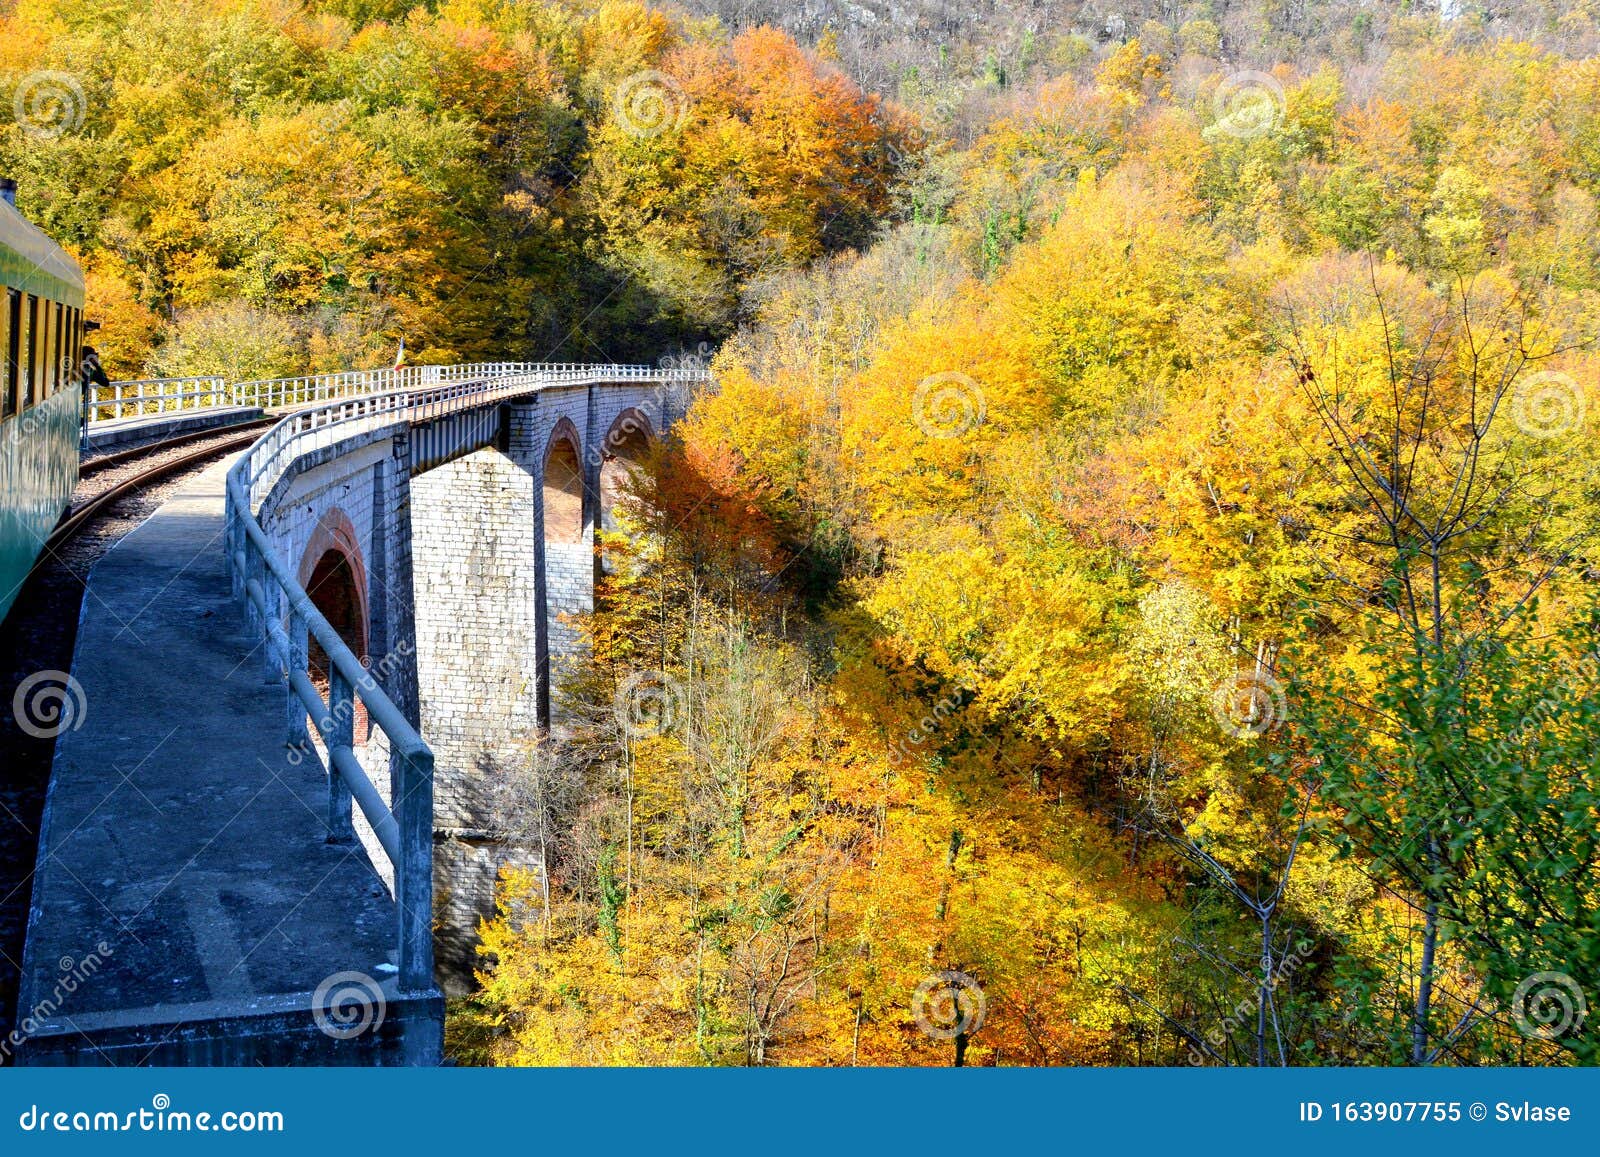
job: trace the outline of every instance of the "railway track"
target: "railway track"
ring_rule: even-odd
[[[250,431],[261,432],[275,424],[277,418],[267,417],[220,428],[204,429],[83,460],[80,469],[80,480],[97,474],[105,470],[185,445],[221,438],[230,434]]]
[[[78,534],[98,515],[128,494],[145,489],[154,483],[225,453],[250,446],[274,420],[266,419],[218,430],[201,431],[91,459],[80,466],[80,491],[86,479],[112,475],[110,485],[95,487],[92,496],[80,497],[52,534],[40,559],[47,559]]]
[[[87,575],[97,560],[160,505],[181,476],[254,441],[272,422],[268,420],[194,433],[94,458],[82,464],[73,506],[56,527],[0,629],[0,1037],[17,1023],[16,997],[41,817],[54,753],[54,734],[39,734],[22,726],[16,704],[23,682],[48,677],[59,684],[68,680]],[[0,1065],[10,1064],[9,1050],[0,1050]]]

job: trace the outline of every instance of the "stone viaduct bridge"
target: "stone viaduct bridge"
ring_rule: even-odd
[[[571,617],[591,609],[599,563],[595,545],[626,471],[683,412],[703,370],[616,366],[501,364],[434,370],[427,385],[378,390],[394,377],[346,375],[253,384],[253,397],[285,416],[241,456],[213,470],[122,543],[92,574],[73,669],[89,710],[59,741],[40,850],[19,1008],[34,1013],[16,1053],[21,1063],[432,1063],[441,1057],[442,994],[470,983],[478,920],[492,911],[493,883],[507,861],[538,862],[503,836],[497,793],[552,725],[552,686],[581,644]],[[97,974],[60,1000],[62,965],[93,954]]]

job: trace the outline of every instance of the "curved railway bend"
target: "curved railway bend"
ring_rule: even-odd
[[[54,753],[54,739],[24,731],[12,706],[22,683],[41,672],[70,670],[86,579],[91,568],[123,537],[152,514],[183,479],[223,455],[246,447],[270,422],[256,423],[183,436],[85,460],[73,503],[0,628],[0,750],[6,753],[0,776],[0,1024],[17,1023],[17,991],[39,834],[39,824]],[[0,1065],[11,1064],[10,1050],[0,1048]]]

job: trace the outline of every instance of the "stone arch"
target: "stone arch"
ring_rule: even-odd
[[[369,625],[367,573],[354,525],[344,512],[334,507],[323,514],[302,555],[299,568],[299,582],[317,608],[346,645],[364,665],[369,661],[368,645]],[[312,637],[308,639],[308,666],[311,679],[320,694],[327,697],[331,683],[331,663],[323,647]],[[353,739],[358,746],[366,741],[369,729],[365,705],[356,698]]]
[[[542,500],[544,538],[547,543],[575,543],[582,541],[584,526],[584,483],[582,467],[581,440],[570,419],[562,418],[553,430],[545,453],[542,473],[543,485]]]
[[[641,462],[656,436],[649,420],[639,409],[630,407],[619,414],[602,442],[599,484],[600,512],[599,525],[605,529],[613,529],[613,509],[625,483]]]

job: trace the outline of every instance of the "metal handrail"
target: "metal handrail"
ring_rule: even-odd
[[[707,380],[703,370],[566,364],[530,368],[527,363],[489,363],[498,370],[517,367],[526,371],[499,377],[483,367],[426,367],[437,372],[428,388],[372,393],[290,412],[260,438],[229,471],[226,490],[227,544],[235,597],[244,602],[253,628],[265,635],[268,655],[290,690],[289,743],[299,746],[309,740],[304,723],[308,715],[328,750],[330,840],[353,839],[352,802],[360,806],[392,865],[399,924],[399,985],[405,991],[422,991],[433,985],[432,920],[433,752],[313,603],[288,565],[277,556],[257,517],[268,496],[296,461],[309,453],[375,430],[426,421],[553,386],[651,381],[666,384]],[[366,706],[368,717],[389,739],[393,761],[392,803],[387,805],[354,754],[353,729],[356,698]],[[326,701],[308,675],[308,631],[329,658],[331,677]],[[280,594],[287,604],[287,628],[275,610]]]
[[[246,599],[252,625],[265,633],[269,654],[301,706],[290,705],[290,742],[299,747],[306,739],[303,719],[308,712],[328,751],[330,841],[347,842],[353,838],[351,799],[358,801],[391,863],[398,916],[399,985],[404,991],[423,991],[433,986],[431,874],[432,870],[433,753],[320,612],[275,551],[256,519],[239,505],[243,493],[231,472],[227,486],[234,584]],[[391,805],[386,805],[354,755],[353,729],[356,697],[367,707],[368,718],[388,736],[395,772]],[[325,702],[306,673],[307,631],[330,659],[330,696]],[[288,600],[288,628],[278,621],[266,589],[269,582]]]
[[[336,399],[532,373],[574,371],[588,366],[517,362],[484,362],[452,365],[424,365],[387,369],[344,371],[281,378],[245,380],[226,384],[223,377],[214,375],[118,381],[95,389],[85,408],[89,421],[113,420],[125,416],[213,406],[255,406],[268,411],[307,406]]]
[[[308,405],[339,398],[523,373],[538,368],[534,363],[508,362],[486,362],[454,365],[424,365],[385,369],[347,371],[271,379],[251,380],[234,383],[232,390],[238,404],[252,404],[268,410]]]
[[[114,420],[127,416],[154,412],[160,414],[178,410],[231,405],[233,396],[221,376],[207,376],[118,381],[106,386],[89,387],[84,404],[86,420],[91,422]]]
[[[696,369],[661,369],[649,366],[564,364],[542,367],[533,371],[424,388],[368,394],[301,409],[288,414],[259,439],[236,468],[246,478],[252,508],[264,500],[290,463],[304,454],[366,430],[403,423],[413,424],[551,386],[634,382],[689,383],[707,380],[706,372]],[[338,432],[317,436],[337,425]],[[358,429],[353,423],[365,423]]]

